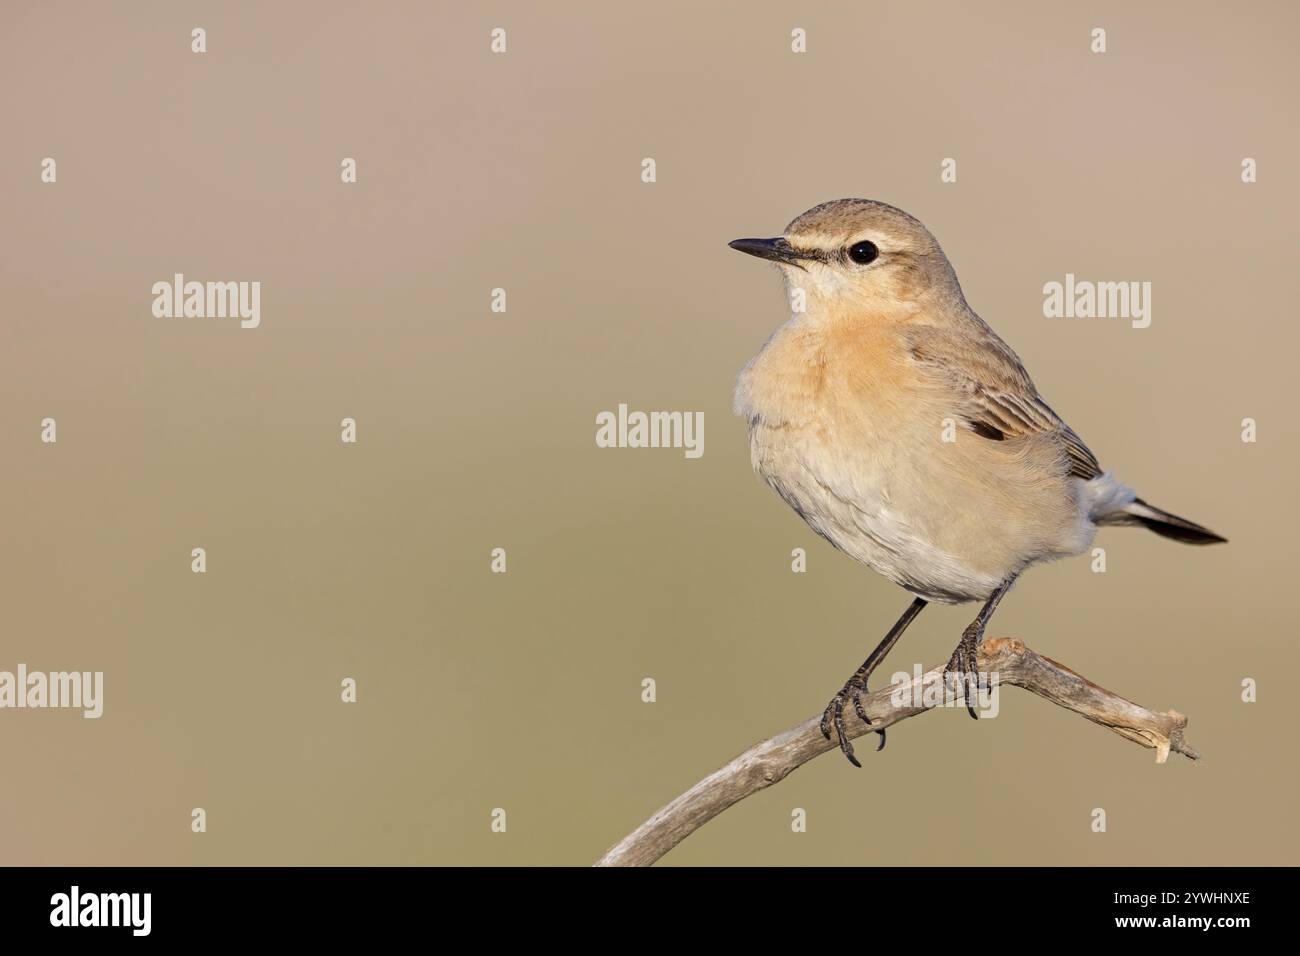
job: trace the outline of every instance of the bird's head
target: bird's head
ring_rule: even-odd
[[[895,207],[873,200],[845,199],[820,204],[794,219],[780,237],[765,239],[739,239],[730,243],[731,248],[778,264],[790,291],[803,290],[807,311],[821,316],[915,308],[934,296],[962,296],[957,279],[937,241],[919,220]]]

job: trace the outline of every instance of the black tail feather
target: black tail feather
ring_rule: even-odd
[[[1150,505],[1141,499],[1135,499],[1116,519],[1113,523],[1138,524],[1162,536],[1188,544],[1203,545],[1218,543],[1226,543],[1227,539],[1200,525]]]

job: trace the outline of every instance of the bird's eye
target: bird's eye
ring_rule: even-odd
[[[879,251],[876,245],[869,241],[862,241],[855,244],[849,248],[848,253],[849,258],[854,262],[860,264],[867,264],[875,260],[879,256]]]

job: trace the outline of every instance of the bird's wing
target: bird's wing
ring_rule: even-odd
[[[911,359],[936,376],[950,390],[955,402],[955,411],[972,431],[992,441],[1034,435],[1049,435],[1055,438],[1067,456],[1071,475],[1088,480],[1103,474],[1099,462],[1080,437],[1043,401],[1016,354],[981,320],[958,333],[930,326],[913,327],[907,334]]]

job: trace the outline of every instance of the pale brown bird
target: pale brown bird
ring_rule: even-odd
[[[859,701],[871,673],[927,603],[985,602],[965,631],[945,670],[962,684],[968,710],[976,676],[976,652],[990,617],[1019,574],[1030,565],[1087,551],[1100,525],[1138,525],[1185,543],[1207,544],[1226,540],[1201,526],[1147,504],[1103,469],[1083,441],[1043,400],[1013,350],[968,306],[951,265],[931,233],[911,215],[881,202],[847,198],[818,205],[795,219],[779,238],[734,240],[730,247],[778,264],[794,307],[791,315],[740,373],[735,396],[735,410],[748,421],[754,470],[819,534],[839,549],[918,596],[883,640],[827,706],[820,728],[829,740],[832,726],[849,761],[859,765],[844,729],[843,710],[848,700],[865,723],[870,723]]]

